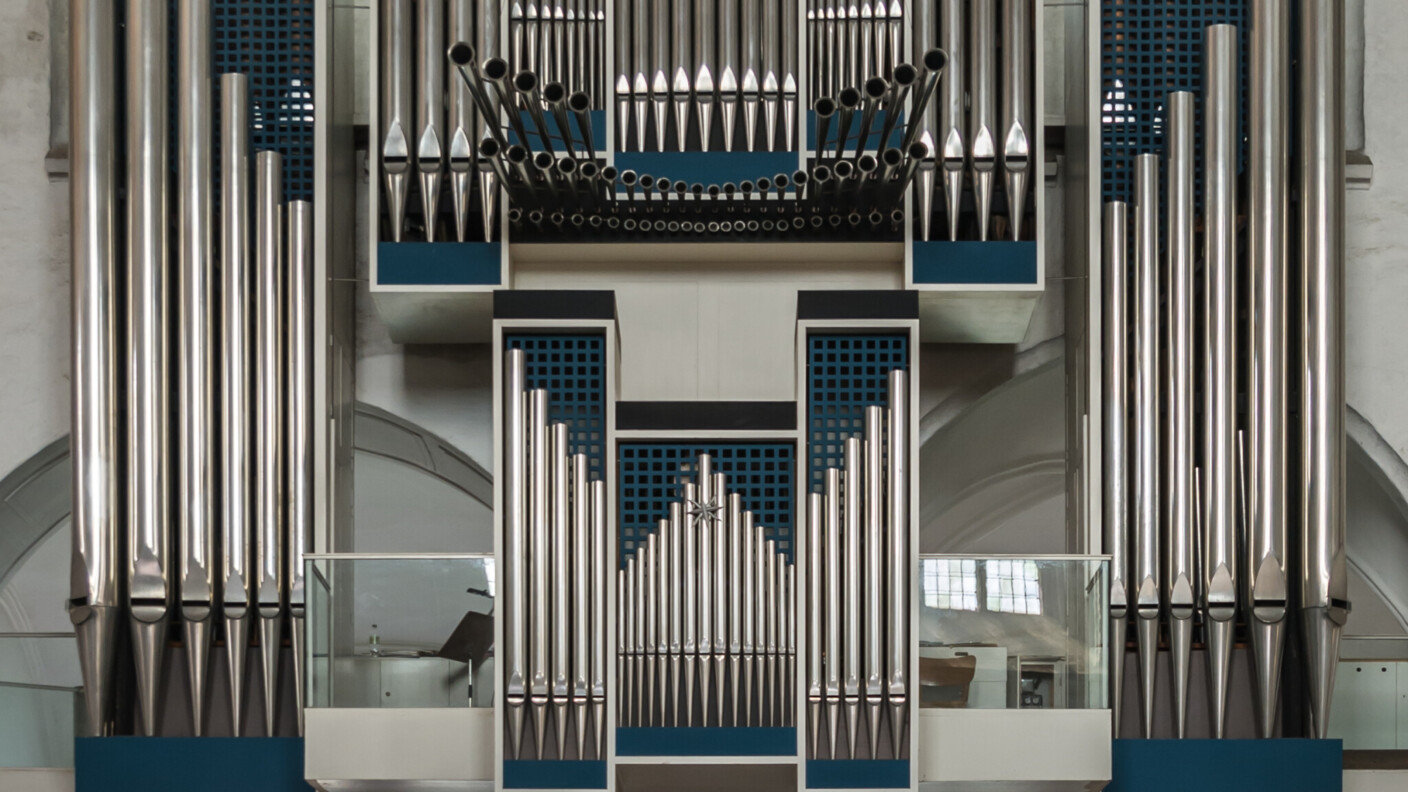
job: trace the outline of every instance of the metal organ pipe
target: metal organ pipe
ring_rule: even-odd
[[[908,373],[897,369],[888,375],[889,431],[886,468],[888,518],[888,638],[889,644],[887,690],[890,707],[890,721],[893,758],[902,758],[907,713],[909,668],[909,601],[910,533],[909,396]]]
[[[1127,540],[1130,514],[1128,396],[1128,266],[1128,210],[1124,202],[1105,203],[1103,223],[1104,248],[1103,359],[1102,398],[1104,403],[1103,446],[1103,487],[1104,551],[1110,555],[1110,641],[1112,664],[1110,675],[1110,705],[1113,721],[1113,734],[1120,735],[1126,629],[1130,596]]]
[[[970,7],[971,78],[970,83],[970,132],[969,151],[977,216],[979,239],[987,242],[993,180],[997,157],[996,104],[996,0],[973,0]]]
[[[167,3],[163,0],[133,0],[127,8],[127,154],[128,342],[131,350],[128,374],[128,513],[130,536],[128,578],[131,628],[137,668],[138,701],[145,735],[154,735],[159,727],[166,627],[175,588],[170,520],[169,371],[168,327],[169,323],[167,170],[168,130]]]
[[[306,601],[304,555],[310,549],[315,515],[314,493],[313,380],[314,329],[313,322],[314,247],[314,219],[311,202],[298,200],[288,203],[287,303],[286,308],[287,333],[286,370],[286,424],[287,583],[298,733],[303,734],[305,625]]]
[[[527,691],[527,675],[524,664],[528,657],[526,568],[528,515],[527,492],[529,455],[525,355],[522,349],[505,350],[504,390],[501,396],[504,431],[503,511],[505,564],[504,601],[501,606],[505,624],[504,673],[505,697],[508,713],[508,756],[515,759],[522,755],[521,748]]]
[[[1136,158],[1136,205],[1133,295],[1135,401],[1132,414],[1134,526],[1133,550],[1135,601],[1139,642],[1142,734],[1147,738],[1152,734],[1153,727],[1160,605],[1159,505],[1160,501],[1159,453],[1158,304],[1157,296],[1158,250],[1158,156],[1147,153]]]
[[[266,734],[273,736],[277,711],[279,649],[282,637],[282,619],[287,598],[285,583],[287,525],[285,521],[284,442],[281,407],[285,391],[282,362],[282,345],[287,332],[283,313],[285,268],[281,219],[282,159],[278,152],[262,151],[256,154],[255,179],[255,223],[254,270],[255,282],[254,439],[256,559],[253,569],[263,663],[260,678],[265,705]]]
[[[1194,555],[1193,459],[1194,449],[1193,411],[1194,369],[1193,364],[1194,176],[1194,96],[1188,92],[1172,92],[1167,99],[1167,254],[1167,422],[1165,455],[1167,492],[1165,500],[1166,575],[1163,581],[1163,600],[1168,609],[1174,696],[1174,733],[1179,739],[1186,736],[1188,677],[1191,654],[1195,582]]]
[[[114,4],[107,0],[73,0],[70,9],[70,180],[72,292],[72,442],[73,492],[72,531],[73,560],[69,612],[77,637],[89,733],[102,736],[111,732],[121,584],[122,526],[118,488],[122,467],[118,425],[119,309],[117,202],[116,22]]]
[[[864,418],[865,433],[864,454],[864,574],[867,582],[862,586],[864,594],[865,656],[862,676],[869,718],[870,758],[878,757],[879,728],[885,690],[884,663],[885,656],[883,607],[885,558],[884,551],[886,530],[884,484],[885,409],[873,404],[865,409]]]
[[[1349,612],[1346,552],[1345,478],[1345,355],[1344,280],[1345,276],[1344,141],[1344,6],[1333,0],[1302,0],[1300,7],[1300,160],[1302,316],[1304,346],[1301,367],[1303,570],[1301,584],[1303,625],[1306,636],[1313,737],[1327,738],[1340,635]]]
[[[381,5],[381,81],[381,167],[386,183],[386,198],[392,241],[402,241],[407,197],[409,192],[412,157],[410,138],[413,123],[412,58],[413,13],[411,0],[382,0]]]
[[[1032,150],[1031,73],[1032,0],[1002,0],[1002,33],[1004,53],[1002,77],[1002,159],[1009,210],[1012,240],[1021,240]]]
[[[1247,583],[1257,681],[1257,721],[1262,736],[1273,736],[1278,702],[1287,600],[1286,561],[1286,431],[1286,273],[1289,158],[1289,6],[1280,0],[1252,0],[1251,7],[1250,49],[1248,60],[1248,238],[1250,285],[1250,369],[1248,381],[1249,551]]]
[[[446,159],[450,176],[455,238],[462,243],[468,239],[468,225],[473,187],[478,170],[475,164],[478,143],[483,134],[483,120],[477,119],[474,100],[465,81],[451,78],[446,92],[447,110]],[[474,0],[449,0],[447,23],[449,38],[452,42],[466,42],[474,40]],[[491,194],[485,191],[482,196],[486,210],[493,200]],[[492,238],[492,228],[486,219],[485,242]]]
[[[1201,483],[1203,550],[1200,587],[1207,644],[1211,732],[1216,739],[1225,735],[1228,686],[1238,593],[1237,504],[1236,328],[1237,288],[1236,232],[1237,142],[1236,94],[1237,29],[1230,25],[1212,25],[1206,29],[1204,68],[1204,184],[1205,270],[1204,331],[1203,476]],[[1112,479],[1112,471],[1107,466],[1106,481]]]

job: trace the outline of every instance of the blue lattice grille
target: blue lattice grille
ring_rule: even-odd
[[[792,443],[753,442],[720,444],[632,442],[619,444],[619,482],[620,562],[623,566],[626,558],[669,512],[669,504],[682,497],[680,483],[684,480],[696,480],[697,457],[705,452],[711,455],[715,471],[727,474],[727,491],[740,493],[743,508],[755,513],[755,522],[764,525],[766,537],[777,540],[779,549],[791,558],[793,549],[795,452]]]
[[[284,200],[312,200],[314,196],[314,0],[214,0],[212,17],[215,130],[219,130],[219,74],[240,72],[249,75],[251,127],[250,152],[275,150],[282,154]]]
[[[1195,129],[1197,196],[1201,196],[1203,41],[1205,29],[1210,24],[1233,24],[1239,29],[1239,140],[1238,171],[1245,160],[1246,74],[1246,24],[1248,17],[1245,0],[1101,0],[1101,96],[1103,200],[1134,200],[1134,156],[1147,153],[1164,153],[1165,98],[1170,91],[1190,91],[1198,95]]]
[[[809,487],[812,492],[821,492],[826,469],[843,465],[844,439],[863,432],[865,407],[873,405],[888,406],[888,374],[895,369],[908,370],[908,334],[811,334],[808,339],[808,369],[807,374]]]
[[[515,334],[504,336],[505,349],[524,349],[526,368],[526,384],[529,389],[543,388],[549,390],[549,421],[568,423],[572,453],[588,455],[592,478],[603,478],[606,387],[604,337],[598,334],[553,335]]]

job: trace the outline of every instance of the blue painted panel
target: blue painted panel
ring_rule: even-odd
[[[914,241],[912,252],[912,277],[915,284],[1037,284],[1037,247],[1034,241],[1015,242],[1001,241],[940,241],[922,242]]]
[[[599,331],[571,334],[514,333],[504,336],[504,349],[522,349],[525,353],[527,389],[543,388],[549,391],[549,423],[562,422],[568,424],[571,452],[584,454],[589,458],[590,478],[599,479],[604,476],[603,465],[606,410],[605,338]]]
[[[715,472],[726,473],[728,490],[740,493],[743,508],[754,512],[767,538],[777,540],[779,550],[791,558],[793,549],[794,497],[794,447],[792,443],[679,443],[623,442],[618,445],[619,495],[619,538],[618,545],[619,563],[624,567],[626,560],[669,513],[669,503],[682,497],[680,479],[696,477],[697,457],[703,453],[711,454]]]
[[[875,150],[885,122],[886,112],[882,110],[877,113],[866,143],[866,150]],[[816,142],[816,124],[817,118],[814,112],[808,111],[806,115],[807,123],[807,144],[809,150],[815,150]],[[898,147],[903,140],[904,130],[904,119],[902,115],[890,137],[888,147]],[[839,120],[834,115],[828,133],[828,150],[834,153],[836,137],[840,133]],[[856,114],[850,133],[846,148],[853,151],[856,139],[860,134],[861,115]]]
[[[799,159],[795,152],[736,152],[668,152],[662,153],[620,152],[615,155],[615,166],[620,170],[633,170],[640,174],[649,174],[658,179],[662,177],[675,181],[683,180],[688,183],[710,184],[739,183],[745,180],[755,181],[761,178],[772,178],[780,172],[790,177],[798,169]]]
[[[501,243],[449,242],[380,242],[378,246],[377,281],[379,285],[499,285],[501,280]]]
[[[205,792],[308,792],[312,788],[304,780],[304,748],[302,738],[173,738],[109,737],[105,738],[80,738],[75,741],[76,792],[189,792],[195,788]]]
[[[910,764],[908,760],[806,760],[806,787],[810,789],[908,789],[910,782]]]
[[[872,405],[888,406],[888,372],[897,369],[908,370],[908,335],[903,333],[866,334],[848,333],[813,333],[808,336],[807,381],[808,492],[821,492],[824,486],[825,470],[843,466],[844,440],[863,433],[865,408]]]
[[[1279,792],[1339,792],[1342,788],[1342,742],[1337,740],[1147,740],[1114,740],[1113,751],[1113,779],[1105,792],[1183,792],[1194,789],[1204,792],[1245,792],[1249,790],[1275,790]]]
[[[591,142],[598,157],[604,156],[607,141],[606,136],[606,118],[605,111],[593,110],[588,112],[591,118],[592,136]],[[528,135],[528,147],[531,152],[546,151],[536,126],[528,111],[521,111],[522,124]],[[544,111],[544,119],[555,153],[565,153],[561,143],[563,135],[554,115],[548,111]],[[575,116],[569,113],[570,130],[574,144],[574,151],[579,152],[585,150],[585,142],[580,126]],[[511,144],[518,142],[517,134],[510,129],[506,133]]]
[[[618,727],[617,732],[617,756],[795,756],[797,752],[797,734],[795,728],[724,727],[698,728],[652,728]]]
[[[504,760],[503,765],[503,788],[508,789],[604,789],[607,785],[606,761],[566,761]]]

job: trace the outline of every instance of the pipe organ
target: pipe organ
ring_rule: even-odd
[[[170,675],[165,648],[175,633],[185,646],[194,734],[209,730],[210,649],[222,632],[230,668],[231,734],[242,734],[245,658],[253,636],[260,647],[257,682],[267,735],[279,731],[275,716],[283,707],[278,666],[286,635],[300,654],[303,610],[302,553],[309,547],[313,516],[312,397],[313,213],[308,201],[290,201],[281,186],[280,153],[250,150],[251,117],[246,74],[221,74],[220,167],[215,162],[211,4],[182,1],[171,18],[165,0],[134,0],[125,10],[125,71],[115,61],[120,27],[111,3],[75,1],[71,28],[73,147],[74,306],[74,570],[70,612],[81,648],[89,731],[98,735],[116,733],[134,714],[115,709],[121,691],[135,681],[137,722],[143,735],[162,734],[161,712]],[[131,664],[118,655],[122,645],[131,645]],[[175,30],[176,51],[169,51],[168,30]],[[125,136],[115,125],[125,115]]]
[[[1246,182],[1239,194],[1237,167],[1237,27],[1218,23],[1203,31],[1201,93],[1168,92],[1163,127],[1164,152],[1134,158],[1135,201],[1107,203],[1104,210],[1105,346],[1105,541],[1112,558],[1112,643],[1121,648],[1129,619],[1136,622],[1141,735],[1153,735],[1161,629],[1168,629],[1175,737],[1186,736],[1191,648],[1198,633],[1206,647],[1213,737],[1226,733],[1233,642],[1250,641],[1258,734],[1269,738],[1284,733],[1279,709],[1286,694],[1309,698],[1309,732],[1326,737],[1339,636],[1348,614],[1344,503],[1343,176],[1343,106],[1337,89],[1343,62],[1343,10],[1338,3],[1299,2],[1301,39],[1292,42],[1291,7],[1283,2],[1249,2]],[[1283,691],[1287,634],[1304,641],[1305,690]],[[1202,105],[1202,195],[1195,194],[1194,112]],[[1118,721],[1123,653],[1117,651],[1111,688]],[[1238,218],[1244,218],[1245,261],[1238,258]],[[1201,419],[1197,421],[1195,376],[1201,367]],[[1293,58],[1301,63],[1298,90],[1291,78]],[[1204,268],[1196,273],[1199,240]]]

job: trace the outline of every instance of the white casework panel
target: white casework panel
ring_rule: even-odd
[[[0,768],[0,790],[7,792],[72,792],[75,788],[75,779],[74,770],[68,769],[29,768]]]
[[[928,709],[919,711],[918,774],[923,790],[1003,789],[1030,790],[1098,789],[1111,779],[1111,715],[1109,710],[990,710]]]
[[[422,709],[360,709],[314,708],[305,711],[305,777],[311,781],[491,781],[494,777],[494,710],[490,708]]]
[[[690,260],[642,263],[570,260],[514,260],[514,289],[607,289],[615,291],[620,341],[620,399],[631,401],[695,400],[795,400],[795,340],[796,302],[798,290],[878,290],[902,288],[901,272],[892,264],[824,260],[807,263],[739,260],[704,262]]]
[[[1343,773],[1343,792],[1400,792],[1408,787],[1408,770],[1348,770]]]
[[[1342,660],[1338,666],[1331,713],[1329,737],[1344,740],[1344,748],[1354,750],[1390,750],[1400,747],[1401,739],[1398,728],[1400,707],[1408,715],[1408,707],[1403,707],[1400,676],[1408,683],[1408,676],[1399,670],[1408,663],[1390,661]]]

